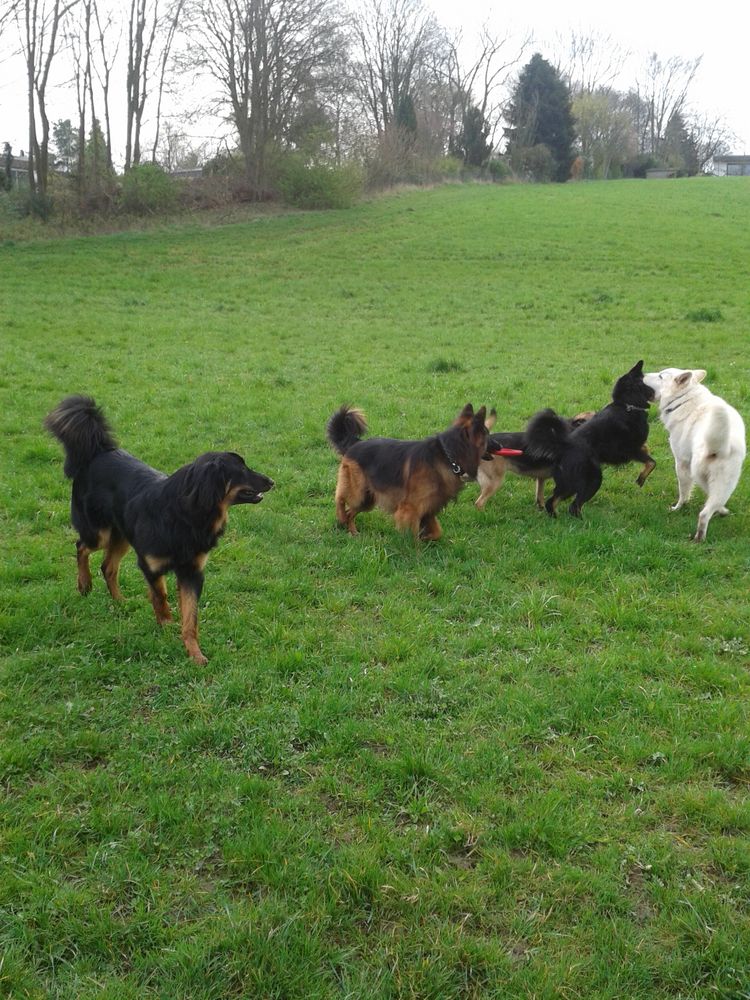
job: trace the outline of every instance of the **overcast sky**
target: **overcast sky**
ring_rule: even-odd
[[[750,152],[750,99],[747,82],[747,20],[740,12],[740,5],[718,4],[714,7],[660,0],[578,0],[573,4],[550,0],[533,0],[525,10],[522,5],[490,6],[482,0],[425,0],[446,27],[461,27],[467,40],[475,36],[484,21],[497,34],[512,33],[516,39],[532,32],[536,43],[525,53],[524,62],[537,50],[552,60],[572,31],[608,36],[633,54],[620,83],[624,89],[636,81],[638,69],[650,52],[656,52],[663,61],[677,55],[689,60],[702,54],[703,60],[690,91],[690,108],[723,118],[738,138],[732,152]],[[11,141],[14,150],[27,149],[24,67],[19,58],[0,61],[0,142]],[[50,120],[76,116],[74,91],[56,88],[50,94]],[[2,48],[7,52],[9,37],[7,31]],[[62,73],[55,82],[62,83]]]
[[[733,152],[750,152],[750,96],[747,78],[749,19],[743,4],[719,3],[715,5],[672,0],[575,0],[571,3],[554,0],[532,0],[527,7],[517,4],[497,5],[475,0],[427,0],[443,25],[463,28],[465,36],[475,32],[484,21],[499,31],[507,24],[519,37],[526,31],[532,32],[537,43],[534,48],[550,59],[560,47],[559,38],[569,38],[572,31],[609,36],[632,54],[622,81],[623,90],[634,83],[640,66],[649,53],[656,52],[663,61],[675,56],[690,59],[703,55],[702,62],[689,93],[691,108],[724,118],[738,139]]]

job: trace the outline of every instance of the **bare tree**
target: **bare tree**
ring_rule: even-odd
[[[426,9],[421,0],[365,0],[353,15],[353,31],[356,53],[354,59],[355,79],[359,97],[369,119],[380,137],[391,124],[396,122],[400,112],[409,102],[413,102],[416,81],[430,61],[433,48],[442,38],[442,32],[433,14]]]
[[[674,115],[682,113],[686,104],[689,89],[702,60],[702,55],[690,60],[675,56],[663,61],[656,53],[652,53],[647,60],[641,79],[637,82],[634,104],[638,107],[637,117],[640,151],[644,153],[658,154],[664,138],[667,124]]]
[[[101,90],[104,113],[104,130],[106,145],[106,154],[107,168],[111,170],[113,165],[112,154],[112,137],[110,107],[110,90],[112,70],[119,50],[121,33],[117,35],[113,44],[111,38],[119,26],[111,10],[103,17],[100,8],[100,0],[94,0],[93,12],[96,25],[96,56],[93,61],[93,67]]]
[[[26,70],[29,133],[28,170],[29,183],[32,193],[46,195],[48,181],[50,124],[47,111],[47,93],[52,65],[57,55],[64,19],[79,0],[21,0],[12,10],[18,29]]]
[[[612,90],[630,55],[612,36],[593,31],[573,29],[566,40],[560,40],[561,54],[558,61],[558,70],[567,83],[572,95],[608,92]]]
[[[699,172],[704,172],[715,157],[728,153],[737,138],[723,118],[714,116],[708,113],[689,115],[686,122],[694,144]]]
[[[220,87],[219,104],[226,109],[237,132],[251,194],[261,197],[269,182],[271,149],[294,141],[293,135],[304,107],[309,105],[311,93],[315,93],[321,73],[331,64],[341,40],[336,12],[331,0],[201,0],[190,7],[190,20],[194,41],[192,52],[196,65],[215,79]]]
[[[128,26],[128,48],[126,85],[127,103],[125,170],[141,162],[141,135],[145,105],[155,86],[157,94],[156,127],[158,140],[158,124],[166,70],[178,23],[184,4],[184,0],[130,0],[130,10]]]
[[[477,46],[471,61],[465,62],[462,56],[463,40],[460,32],[448,41],[444,59],[435,66],[435,72],[445,79],[452,96],[451,140],[455,140],[459,130],[467,119],[470,108],[476,108],[490,128],[489,140],[494,145],[496,134],[503,114],[504,100],[511,72],[522,58],[531,40],[529,36],[523,39],[516,51],[509,51],[510,34],[500,35],[492,34],[486,24],[481,28]]]

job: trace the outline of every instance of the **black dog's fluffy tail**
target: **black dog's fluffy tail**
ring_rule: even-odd
[[[345,404],[331,416],[327,423],[326,432],[327,439],[335,451],[342,455],[354,444],[360,440],[362,436],[367,430],[366,420],[362,411]]]
[[[116,449],[117,445],[107,421],[102,412],[93,399],[89,397],[76,395],[65,398],[44,420],[44,427],[62,443],[66,454],[64,473],[69,478],[74,478],[80,470],[86,467],[97,454]]]
[[[532,458],[554,461],[559,457],[570,437],[569,423],[551,409],[544,409],[535,414],[529,421],[525,433],[526,442],[524,451]]]

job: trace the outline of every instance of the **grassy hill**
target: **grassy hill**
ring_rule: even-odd
[[[746,476],[703,547],[689,543],[700,501],[670,514],[677,488],[666,436],[654,413],[649,444],[659,465],[640,491],[635,466],[609,471],[581,521],[536,512],[531,481],[511,478],[480,515],[472,483],[442,515],[443,540],[415,547],[380,511],[360,516],[357,539],[335,530],[333,496],[337,461],[324,439],[325,421],[342,401],[362,406],[375,435],[418,437],[446,428],[466,401],[497,407],[499,429],[517,430],[542,405],[570,413],[605,405],[615,378],[643,357],[647,368],[703,366],[709,386],[749,416],[748,287],[750,182],[703,179],[532,187],[454,187],[401,193],[343,212],[266,217],[244,224],[0,246],[0,423],[3,481],[0,576],[0,995],[35,998],[433,998],[750,997],[750,629],[747,602],[750,478]],[[186,659],[176,625],[158,631],[132,554],[122,564],[123,605],[114,607],[99,576],[87,600],[76,592],[74,541],[60,448],[40,429],[43,416],[68,392],[90,392],[105,409],[124,448],[168,472],[208,449],[233,449],[278,483],[260,507],[233,509],[226,536],[209,560],[201,609],[203,669]]]

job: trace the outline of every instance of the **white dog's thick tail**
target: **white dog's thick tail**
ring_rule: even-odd
[[[704,441],[707,455],[719,455],[728,453],[730,445],[730,425],[729,414],[723,406],[714,408],[711,414],[706,428]]]

